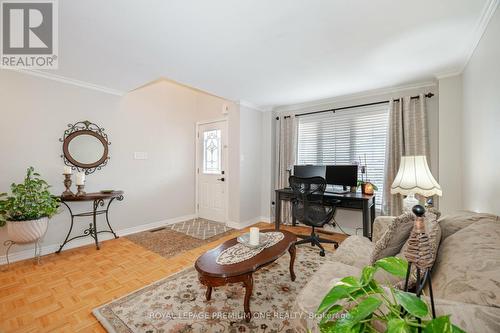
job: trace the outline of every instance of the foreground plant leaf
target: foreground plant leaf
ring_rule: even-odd
[[[418,318],[422,318],[428,315],[428,308],[425,302],[411,293],[406,292],[398,290],[394,290],[394,295],[398,303],[409,313]]]
[[[452,324],[450,319],[450,315],[444,315],[446,316],[441,316],[434,319],[428,322],[424,331],[424,333],[465,333],[465,332],[456,326]]]
[[[333,315],[339,312],[343,309],[343,307],[339,305],[335,305],[331,307],[327,310],[327,311],[323,313],[323,316],[320,322],[320,326],[321,325],[329,321],[333,321],[332,320]]]
[[[400,258],[394,257],[386,257],[375,262],[374,266],[378,268],[379,267],[383,269],[393,275],[400,277],[406,277],[406,275],[408,267],[408,262],[405,260]]]
[[[398,318],[393,318],[388,321],[386,333],[410,333],[411,329],[409,325],[405,322],[405,320]]]
[[[316,312],[317,314],[321,314],[327,310],[339,300],[348,297],[350,293],[360,289],[359,283],[355,277],[351,277],[344,278],[333,287],[324,298],[318,308]]]
[[[364,267],[361,275],[360,282],[361,285],[364,286],[368,285],[373,279],[373,277],[377,269],[373,266],[367,266],[365,267]]]
[[[345,317],[339,319],[336,323],[334,332],[350,332],[352,328],[356,325],[362,320],[372,315],[374,311],[378,309],[382,303],[382,301],[374,296],[371,296],[366,298],[348,312]]]

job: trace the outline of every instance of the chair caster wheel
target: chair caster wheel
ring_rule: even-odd
[[[339,245],[340,244],[334,244],[334,248],[337,249],[338,249]]]
[[[325,251],[320,251],[320,253],[319,253],[321,257],[324,257],[325,255]]]

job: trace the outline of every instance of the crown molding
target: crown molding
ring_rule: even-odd
[[[70,78],[50,73],[37,70],[21,69],[12,69],[14,68],[8,70],[10,70],[22,73],[29,75],[51,80],[80,87],[84,88],[98,91],[109,94],[118,96],[122,96],[126,94],[126,92],[114,89],[109,88],[91,83]]]
[[[242,106],[259,111],[264,112],[268,112],[273,110],[273,108],[271,107],[269,107],[257,105],[251,102],[243,100],[241,100],[237,103],[241,106]]]
[[[393,94],[407,90],[433,87],[437,86],[435,81],[424,81],[405,85],[402,85],[370,90],[362,92],[323,99],[308,102],[278,106],[273,108],[273,111],[280,112],[296,111],[307,108],[322,107],[326,105],[366,98],[389,94]]]
[[[435,75],[436,79],[439,80],[445,79],[447,78],[461,75],[463,71],[463,69],[455,69],[457,68],[450,70],[441,72]]]
[[[464,55],[464,61],[461,65],[457,72],[460,74],[464,71],[471,59],[485,32],[490,21],[499,5],[500,0],[489,0],[486,4],[477,23],[472,36],[471,40],[470,47],[465,50]],[[451,74],[447,76],[452,76]]]

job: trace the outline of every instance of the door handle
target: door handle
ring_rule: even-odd
[[[221,178],[216,179],[223,182],[225,181],[225,178],[223,177]]]

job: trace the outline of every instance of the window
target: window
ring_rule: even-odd
[[[203,135],[204,144],[203,149],[203,172],[209,174],[221,174],[221,130],[210,130],[204,132]]]
[[[342,110],[298,117],[297,164],[335,165],[359,163],[365,164],[365,157],[367,168],[367,179],[378,187],[376,202],[377,209],[381,209],[385,166],[386,140],[388,128],[388,104],[381,104],[372,106],[353,108]],[[361,180],[361,171],[357,177]]]

